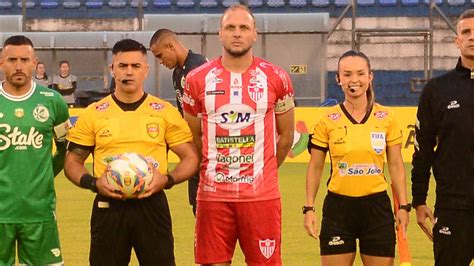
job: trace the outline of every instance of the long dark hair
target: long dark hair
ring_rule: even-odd
[[[368,68],[370,74],[372,72],[369,58],[362,52],[354,50],[350,50],[348,51],[347,51],[339,58],[338,63],[337,72],[336,76],[339,81],[339,69],[340,61],[344,58],[352,56],[353,57],[358,57],[362,58],[366,61]],[[374,103],[375,99],[375,95],[372,82],[370,82],[368,89],[366,93],[367,99],[367,111],[369,111],[372,107]]]
[[[39,60],[35,68],[36,70],[38,69],[38,65],[42,64],[42,65],[46,66],[45,63],[44,63],[40,61]],[[45,70],[44,75],[43,79],[45,80],[48,80],[48,76]],[[35,72],[35,78],[36,76],[37,72],[36,74]]]

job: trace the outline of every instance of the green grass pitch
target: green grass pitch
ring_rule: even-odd
[[[280,186],[282,197],[282,220],[283,224],[282,233],[282,255],[284,265],[296,266],[319,265],[319,242],[306,235],[303,226],[303,216],[301,212],[301,207],[304,203],[305,197],[305,182],[306,164],[287,163],[280,168]],[[89,225],[92,202],[94,194],[86,190],[76,187],[61,174],[56,178],[57,202],[57,213],[63,256],[66,265],[88,265],[88,253],[90,241],[90,229]],[[188,204],[186,184],[179,184],[167,193],[172,214],[176,262],[178,266],[194,266],[193,258],[194,218]],[[410,224],[408,230],[409,241],[412,258],[412,265],[417,266],[433,265],[432,244],[419,228],[416,222],[415,212],[413,210],[410,215]],[[316,207],[318,219],[321,219],[321,205],[326,192],[326,184],[329,168],[326,164],[324,177],[318,194]],[[233,265],[245,265],[240,249],[236,248]],[[431,180],[428,204],[433,207],[434,197],[434,183],[432,178]],[[411,201],[410,182],[410,165],[406,164],[408,194]],[[136,259],[132,254],[132,261],[130,265],[139,265]],[[362,265],[360,258],[356,258],[355,265]],[[396,266],[399,260],[396,258]]]

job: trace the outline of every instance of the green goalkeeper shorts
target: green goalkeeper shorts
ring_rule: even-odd
[[[20,266],[21,264],[30,265],[63,265],[58,232],[57,224],[55,220],[38,223],[0,223],[0,265],[15,265],[15,243],[18,243],[18,255]]]

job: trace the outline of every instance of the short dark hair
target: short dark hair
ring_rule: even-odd
[[[70,66],[70,64],[68,60],[62,60],[59,62],[59,66],[60,68],[62,64],[68,64],[66,65]]]
[[[34,46],[31,40],[25,36],[23,35],[15,35],[6,39],[3,44],[3,48],[4,48],[9,45],[19,46],[22,45],[27,45],[32,47],[33,49],[34,47]]]
[[[474,18],[474,9],[469,9],[465,11],[459,16],[459,17],[457,21],[458,24],[459,22],[460,21],[464,19],[470,18]]]
[[[167,35],[174,35],[176,34],[172,31],[168,29],[164,28],[163,28],[161,29],[160,29],[155,32],[150,40],[150,47],[154,44],[161,38]]]
[[[112,54],[115,55],[122,52],[127,52],[138,51],[145,55],[147,54],[147,51],[143,44],[135,40],[131,39],[124,39],[115,43],[115,44],[112,49]]]

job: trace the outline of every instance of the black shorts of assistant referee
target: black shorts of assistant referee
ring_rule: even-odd
[[[329,192],[324,201],[322,216],[322,221],[320,237],[320,243],[321,255],[331,255],[351,253],[356,252],[356,239],[359,239],[360,253],[366,255],[382,257],[394,257],[395,253],[395,229],[394,218],[389,197],[385,191],[362,197],[349,197]]]
[[[436,209],[435,209],[434,215],[437,221],[433,228],[433,235],[434,239],[433,243],[434,247],[434,257],[436,266],[469,266],[474,256],[474,210]]]
[[[174,249],[174,244],[170,213],[165,193],[161,192],[144,199],[120,200],[116,200],[99,195],[96,196],[92,212],[91,223],[91,243],[89,260],[91,266],[102,266],[106,265],[115,266],[129,265],[132,247],[134,249],[140,265],[150,265],[171,266],[175,266]]]

